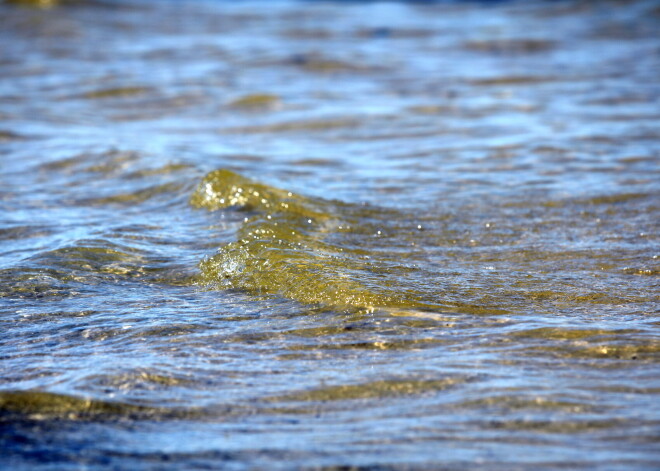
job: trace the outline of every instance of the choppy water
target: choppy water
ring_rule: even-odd
[[[0,6],[0,467],[8,469],[347,469],[654,469],[660,461],[659,209],[660,197],[660,9],[655,1],[446,3],[270,2],[108,2],[13,1]]]

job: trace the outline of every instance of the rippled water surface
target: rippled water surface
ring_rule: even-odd
[[[502,469],[655,469],[660,462],[659,208],[660,198],[660,9],[656,1],[550,2],[169,2],[61,0],[0,2],[0,467],[8,469]]]

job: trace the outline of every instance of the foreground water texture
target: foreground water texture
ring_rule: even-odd
[[[660,462],[659,208],[660,198],[660,9],[655,1],[442,3],[131,1],[65,1],[0,3],[0,468],[6,469],[449,469],[655,469]]]

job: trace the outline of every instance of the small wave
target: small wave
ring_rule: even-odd
[[[388,210],[306,197],[256,182],[228,170],[219,170],[208,173],[191,197],[192,206],[213,210],[235,208],[248,214],[238,232],[239,239],[221,248],[217,254],[201,262],[202,277],[206,282],[266,295],[278,295],[306,304],[320,305],[345,310],[357,309],[372,310],[377,307],[429,308],[435,305],[421,295],[394,283],[416,269],[413,265],[402,260],[402,249],[412,253],[410,242],[420,227],[401,215]]]

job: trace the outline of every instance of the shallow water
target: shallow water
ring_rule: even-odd
[[[414,3],[302,2],[131,2],[109,1],[17,1],[0,4],[0,405],[0,467],[11,469],[344,469],[653,469],[660,461],[659,275],[660,11],[655,1]]]

